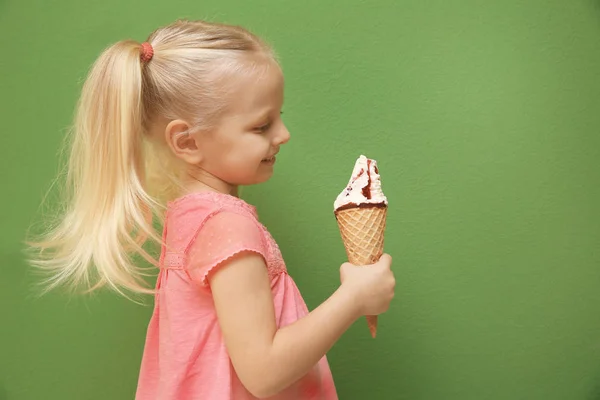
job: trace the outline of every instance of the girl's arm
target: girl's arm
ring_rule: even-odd
[[[277,330],[271,288],[266,266],[262,257],[254,253],[245,252],[231,259],[210,276],[210,284],[219,321],[226,345],[234,367],[244,386],[255,396],[261,398],[272,396],[290,386],[310,371],[342,335],[365,310],[365,301],[371,305],[370,311],[384,312],[393,294],[394,281],[390,269],[391,259],[388,255],[377,269],[355,267],[345,264],[342,268],[343,283],[333,295],[308,315],[292,324]],[[376,291],[386,291],[383,295]]]

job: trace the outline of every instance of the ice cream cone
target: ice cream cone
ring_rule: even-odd
[[[385,226],[386,228],[387,205],[383,204],[369,204],[359,206],[341,209],[335,211],[335,215],[345,248],[349,262],[355,265],[363,266],[372,264],[378,261],[383,253]],[[378,316],[366,316],[369,329],[372,337],[376,337]]]
[[[377,262],[383,254],[384,238],[388,201],[381,188],[381,180],[376,161],[361,155],[356,161],[349,183],[334,201],[334,211],[347,254],[349,262],[355,265],[362,266],[369,265]],[[375,338],[377,331],[377,316],[366,316],[367,321],[372,337]]]

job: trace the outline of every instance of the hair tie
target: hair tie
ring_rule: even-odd
[[[143,63],[144,62],[148,62],[153,58],[154,52],[153,48],[151,44],[147,42],[145,42],[141,44],[142,48],[141,56],[140,57]]]

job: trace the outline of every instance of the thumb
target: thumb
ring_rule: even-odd
[[[377,263],[377,264],[388,267],[391,267],[392,262],[392,258],[389,254],[385,253],[380,257],[380,258]]]

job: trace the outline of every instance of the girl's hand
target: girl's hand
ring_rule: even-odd
[[[395,278],[391,268],[392,260],[391,256],[387,254],[383,254],[379,261],[374,264],[366,266],[358,266],[348,263],[344,263],[340,268],[342,287],[345,287],[353,293],[356,301],[356,306],[361,315],[378,315],[387,311],[394,296],[395,286]]]

